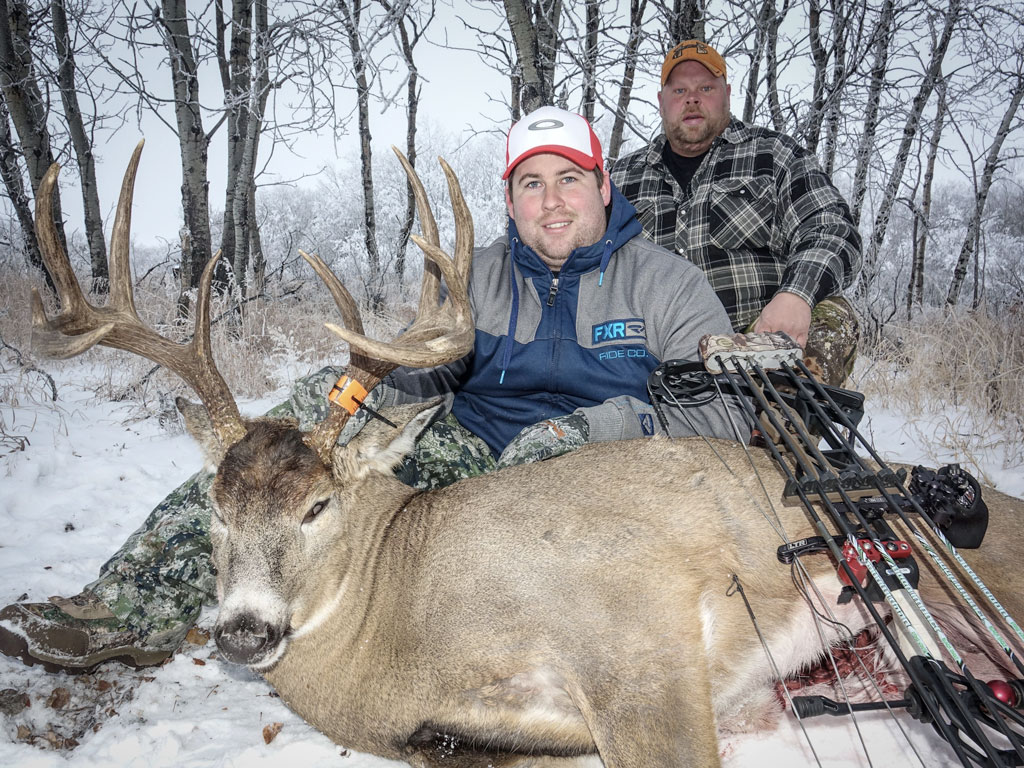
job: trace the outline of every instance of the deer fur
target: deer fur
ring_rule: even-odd
[[[773,677],[741,598],[731,588],[737,574],[783,676],[809,664],[826,650],[805,601],[794,589],[789,568],[775,558],[780,541],[766,518],[776,516],[791,540],[817,534],[802,506],[781,506],[783,478],[766,453],[724,441],[654,439],[589,445],[558,459],[504,470],[421,493],[398,482],[391,472],[436,413],[412,405],[388,413],[400,432],[372,421],[350,445],[335,448],[328,467],[287,424],[257,424],[223,456],[212,491],[216,512],[212,533],[221,609],[214,635],[225,656],[260,671],[294,711],[341,745],[423,767],[596,765],[594,754],[609,768],[719,765],[716,722],[771,701]],[[1019,550],[1021,501],[1001,494],[987,500],[993,513],[987,545],[971,559],[1013,614],[1020,615],[1020,576],[1005,566]],[[827,554],[802,559],[825,603],[854,633],[869,622],[858,601],[836,606],[840,582]]]

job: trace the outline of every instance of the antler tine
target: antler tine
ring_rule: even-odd
[[[82,292],[70,264],[68,257],[58,236],[53,215],[53,191],[60,168],[59,164],[53,163],[46,172],[38,188],[35,215],[35,228],[43,261],[55,285],[63,313],[76,314],[83,312],[89,305]]]
[[[417,173],[405,155],[392,144],[392,149],[404,168],[410,185],[413,191],[422,232],[422,237],[435,246],[440,246],[438,230],[427,196]],[[440,290],[440,271],[434,263],[425,261],[417,317],[430,313],[439,302]]]
[[[40,187],[35,216],[37,234],[44,260],[53,277],[62,301],[62,311],[53,319],[48,319],[38,292],[32,294],[33,347],[39,354],[55,358],[68,358],[81,353],[97,344],[130,352],[165,366],[183,379],[197,394],[209,413],[213,428],[225,449],[245,435],[245,426],[235,403],[210,354],[210,290],[214,265],[220,254],[213,256],[206,265],[200,282],[194,338],[187,346],[170,341],[142,323],[137,314],[132,293],[129,256],[131,207],[135,177],[143,144],[139,142],[126,171],[116,213],[110,253],[110,303],[103,307],[95,307],[85,299],[66,254],[59,241],[53,221],[51,204],[58,166],[51,166]]]
[[[130,269],[130,231],[135,180],[142,150],[145,143],[144,139],[139,141],[132,154],[125,173],[115,214],[112,230],[109,258],[109,306],[117,308],[136,316]]]
[[[363,335],[363,327],[357,303],[343,284],[320,257],[316,254],[309,254],[300,249],[299,253],[302,257],[314,270],[328,288],[343,318],[346,327],[358,334]]]
[[[326,327],[350,344],[349,374],[368,391],[399,365],[420,368],[431,367],[456,360],[471,351],[474,339],[474,329],[468,291],[468,279],[473,247],[473,222],[454,171],[441,159],[448,181],[456,225],[456,256],[453,260],[440,247],[435,222],[416,172],[402,155],[395,150],[407,172],[416,194],[425,235],[412,238],[426,256],[422,288],[417,317],[408,329],[395,341],[388,343],[370,339],[354,328],[343,308],[347,328],[328,323]],[[337,406],[305,439],[326,460],[332,450],[339,434],[350,415],[348,410]],[[350,302],[354,306],[351,296],[318,257],[312,258],[303,254],[328,286],[340,308]],[[450,293],[443,306],[439,304],[439,273],[444,277]],[[427,275],[432,264],[434,277]]]
[[[444,304],[457,312],[464,309],[467,313],[466,322],[472,326],[472,318],[469,312],[468,291],[468,280],[473,253],[474,241],[474,227],[472,217],[455,173],[445,160],[439,157],[439,161],[445,174],[449,189],[449,195],[453,208],[456,232],[455,243],[454,266],[458,279],[450,279],[446,274],[446,279],[449,289],[449,297]],[[458,289],[467,292],[465,297],[459,296],[457,302],[452,293]]]

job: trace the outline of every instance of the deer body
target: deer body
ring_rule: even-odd
[[[264,658],[234,658],[260,670],[297,713],[344,746],[422,765],[472,765],[510,753],[563,756],[599,753],[606,766],[674,766],[686,754],[694,765],[717,765],[715,711],[735,712],[772,678],[741,598],[726,595],[737,573],[757,610],[759,623],[791,672],[820,655],[822,643],[774,550],[780,542],[758,509],[769,507],[749,472],[736,481],[702,439],[590,445],[556,461],[517,467],[430,492],[416,493],[376,466],[367,472],[365,443],[381,435],[374,424],[353,446],[336,450],[332,504],[319,516],[317,557],[307,558],[299,536],[284,550],[268,531],[297,526],[296,517],[283,511],[271,525],[247,526],[236,498],[230,451],[212,492],[227,526],[214,539],[222,602],[217,641],[225,648],[222,628],[249,614],[248,627],[274,619],[261,613],[276,572],[303,574],[294,593],[286,585],[272,602],[287,605],[272,635],[286,639]],[[776,506],[792,539],[813,534],[803,509]],[[246,479],[252,494],[277,495],[288,483],[265,469]],[[832,603],[840,586],[827,556],[810,561]],[[781,480],[767,458],[756,454],[773,500],[781,497]],[[715,448],[737,467],[747,462],[739,445],[715,440]],[[277,557],[243,560],[232,561],[226,553],[257,534],[243,549],[251,553],[276,552]],[[854,606],[842,618],[856,628],[866,623]],[[236,600],[231,584],[256,599]],[[443,743],[457,744],[456,755],[443,756]]]

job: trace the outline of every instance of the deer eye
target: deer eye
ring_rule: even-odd
[[[327,507],[328,501],[326,499],[317,502],[310,508],[304,517],[302,524],[304,525],[312,521]]]

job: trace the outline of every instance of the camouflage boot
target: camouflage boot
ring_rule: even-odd
[[[848,301],[841,296],[832,296],[821,301],[812,309],[808,340],[805,350],[805,363],[825,384],[842,387],[853,370],[859,339],[859,325],[856,314]]]
[[[211,510],[208,494],[213,475],[200,472],[166,497],[122,547],[101,569],[101,576],[73,598],[51,597],[49,603],[15,603],[0,610],[0,653],[17,657],[28,664],[41,663],[49,670],[84,671],[103,661],[113,660],[137,667],[160,663],[175,651],[199,616],[203,603],[213,598],[214,579],[210,565],[209,525]]]
[[[56,597],[48,603],[17,603],[0,610],[0,653],[19,658],[29,666],[40,664],[49,671],[85,672],[101,662],[113,660],[135,667],[159,664],[171,655],[173,649],[154,647],[128,628],[93,594],[87,591],[69,599]]]

